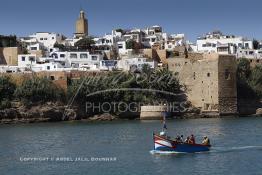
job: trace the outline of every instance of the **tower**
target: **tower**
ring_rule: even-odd
[[[75,37],[78,38],[84,37],[88,35],[88,21],[85,17],[85,13],[82,9],[80,12],[80,15],[76,22],[76,30]]]

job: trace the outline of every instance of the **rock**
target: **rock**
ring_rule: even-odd
[[[63,115],[63,120],[69,121],[68,120],[70,121],[73,120],[77,120],[78,118],[77,119],[77,114],[75,110],[73,109],[65,109],[65,111]]]
[[[111,121],[116,119],[116,117],[110,114],[106,113],[105,114],[97,115],[96,115],[93,117],[89,118],[89,120],[94,121]]]
[[[262,108],[258,108],[256,111],[256,115],[258,115],[262,116]]]
[[[5,109],[0,111],[0,119],[13,119],[18,118],[19,114],[18,113],[15,109],[11,108],[9,109]]]
[[[24,106],[20,106],[16,108],[12,108],[8,109],[0,110],[0,123],[34,123],[38,122],[55,121],[62,121],[63,119],[65,107],[59,104],[50,102],[43,105],[39,104],[35,106],[28,108]],[[69,120],[74,120],[76,115],[73,110],[72,110],[68,119]]]

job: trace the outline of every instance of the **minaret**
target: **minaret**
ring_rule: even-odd
[[[80,13],[80,15],[77,21],[76,22],[76,30],[75,37],[77,38],[84,37],[88,35],[88,21],[85,17],[85,14],[83,10],[81,10]]]

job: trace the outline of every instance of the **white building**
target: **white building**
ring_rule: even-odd
[[[118,41],[117,44],[117,50],[119,55],[128,55],[128,51],[126,41]]]
[[[253,49],[253,44],[252,40],[249,40],[242,37],[237,37],[233,35],[224,35],[219,31],[215,31],[210,33],[209,33],[202,37],[199,37],[197,40],[197,51],[200,52],[206,52],[210,53],[212,52],[225,54],[236,54],[237,50],[240,49]]]
[[[36,44],[31,44],[27,46],[27,50],[30,51],[35,51],[44,50],[44,47],[42,43],[34,43]]]
[[[50,57],[39,58],[38,59],[36,55],[32,54],[22,55],[18,55],[18,67],[31,69],[34,71],[57,71],[62,69],[63,68],[83,68],[86,70],[99,70],[100,62],[103,58],[103,56],[99,54],[91,54],[88,52],[54,52],[50,54]]]
[[[165,47],[165,43],[169,38],[169,37],[167,33],[162,32],[162,27],[156,25],[156,26],[149,27],[145,29],[141,29],[123,30],[113,30],[111,34],[107,34],[102,37],[98,37],[94,38],[95,44],[95,46],[102,47],[106,50],[119,49],[119,52],[124,53],[126,52],[125,45],[124,47],[124,42],[131,40],[135,41],[144,45],[145,47],[150,48],[154,47],[157,43],[160,47],[164,49]],[[175,40],[180,40],[177,38],[185,37],[181,35],[174,35],[170,37],[171,38]],[[175,43],[178,44],[178,42]],[[120,46],[122,45],[123,47]]]
[[[158,63],[154,61],[148,61],[148,59],[146,58],[128,58],[130,59],[125,59],[119,60],[117,65],[117,69],[127,71],[129,71],[133,69],[140,70],[141,70],[144,64],[149,65],[150,68],[155,69],[158,65]]]
[[[100,61],[103,60],[103,56],[99,54],[91,54],[88,52],[80,52],[76,51],[78,52],[54,52],[50,54],[50,57],[55,61],[53,62],[58,62],[66,67],[79,68],[84,68],[94,70],[94,69],[98,69],[100,64]],[[46,58],[49,59],[51,58]]]
[[[109,71],[116,70],[117,68],[118,61],[116,60],[104,60],[100,61],[100,63],[99,70],[102,71]]]
[[[57,62],[50,62],[40,63],[39,61],[39,63],[35,65],[32,67],[32,71],[36,72],[45,71],[62,71],[64,70],[64,66]]]
[[[172,36],[171,34],[165,42],[165,49],[171,51],[175,49],[175,47],[180,46],[186,45],[185,36],[184,34],[173,34]]]
[[[151,27],[150,27],[144,30],[143,29],[144,34],[142,38],[142,44],[147,47],[151,47],[150,48],[157,44],[158,45],[162,48],[165,47],[164,44],[168,39],[168,37],[167,33],[163,33],[162,27],[156,25]]]
[[[18,66],[14,66],[0,65],[0,73],[13,73],[24,72],[25,70],[26,69]]]
[[[63,37],[61,34],[45,32],[38,32],[34,34],[33,34],[28,37],[24,37],[20,38],[21,41],[28,44],[29,46],[32,45],[39,43],[43,44],[43,45],[47,51],[48,50],[54,47],[54,45],[57,41],[57,43],[62,43]]]
[[[18,55],[18,67],[29,68],[31,68],[37,64],[37,59],[35,54],[20,54],[22,55]]]
[[[247,49],[239,49],[237,52],[236,57],[239,58],[255,59],[262,59],[262,48],[261,50]]]

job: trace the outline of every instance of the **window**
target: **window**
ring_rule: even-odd
[[[35,57],[29,57],[29,61],[34,62],[35,61]]]
[[[70,56],[70,58],[75,59],[77,59],[77,54],[73,53],[71,53]]]
[[[195,81],[196,78],[196,73],[194,71],[193,77]]]
[[[52,37],[52,41],[53,40],[56,38]]]
[[[21,60],[24,61],[25,61],[25,57],[22,57]]]
[[[83,59],[89,58],[88,57],[88,55],[86,54],[80,54],[80,58]]]
[[[44,38],[44,40],[47,40],[47,38]]]
[[[207,73],[207,77],[210,77],[210,73]]]
[[[52,80],[55,80],[55,77],[54,76],[50,76],[51,81]]]
[[[37,50],[37,47],[32,47],[30,48],[32,51]]]
[[[40,40],[43,40],[43,38],[40,38]]]
[[[51,58],[58,58],[58,57],[57,53],[53,53],[51,56],[53,57]]]
[[[230,74],[229,69],[225,69],[225,78],[226,80],[230,80],[231,76],[230,78]]]
[[[123,47],[122,43],[121,45],[120,43],[118,46],[119,49],[122,49]]]
[[[218,47],[218,52],[228,52],[228,47],[220,47],[219,49]]]
[[[155,34],[152,30],[151,32],[150,30],[149,35],[154,35]]]
[[[47,70],[50,70],[50,66],[47,66]]]
[[[92,56],[92,60],[95,61],[97,60],[97,56]]]
[[[202,47],[206,47],[206,44],[202,44]]]
[[[60,58],[65,58],[65,54],[60,54]]]
[[[249,43],[245,43],[245,48],[249,48]]]
[[[257,63],[259,63],[259,60],[256,60]]]

